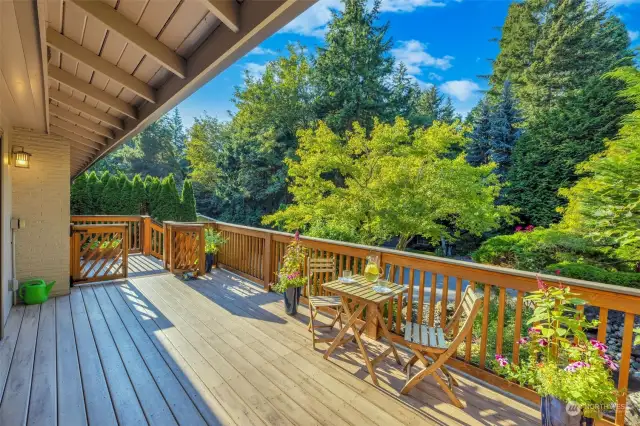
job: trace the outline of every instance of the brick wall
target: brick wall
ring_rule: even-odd
[[[48,281],[55,280],[56,284],[50,295],[60,295],[69,293],[69,231],[70,209],[70,149],[68,140],[52,135],[48,135],[24,130],[14,129],[11,140],[12,146],[24,146],[24,150],[32,154],[30,169],[12,168],[12,216],[26,221],[26,228],[16,231],[16,275],[19,281],[33,277],[42,278]]]

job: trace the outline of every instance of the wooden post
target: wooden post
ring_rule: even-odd
[[[264,244],[263,259],[262,258],[263,266],[263,284],[265,292],[270,290],[270,284],[273,277],[274,272],[272,269],[272,255],[271,251],[272,241],[272,237],[271,233],[267,232],[264,240]]]
[[[163,252],[163,263],[165,269],[169,269],[170,255],[169,242],[171,238],[170,233],[170,227],[167,222],[163,222],[163,243],[164,247]]]
[[[205,265],[206,261],[205,256],[206,258],[205,251],[205,227],[206,226],[202,225],[199,232],[199,256],[198,275],[203,277],[206,273],[206,269]]]
[[[123,273],[125,278],[129,277],[128,276],[128,260],[129,238],[129,225],[124,225],[123,240],[123,265]]]
[[[140,233],[141,247],[143,255],[149,255],[151,251],[151,216],[141,216],[140,223]]]

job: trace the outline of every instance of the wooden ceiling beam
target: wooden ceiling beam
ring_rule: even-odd
[[[138,115],[135,107],[120,99],[115,97],[93,85],[49,63],[48,70],[48,76],[53,79],[98,101],[136,120]]]
[[[130,90],[148,101],[154,103],[156,102],[156,95],[154,89],[127,72],[99,56],[49,27],[46,32],[46,39],[48,45],[67,55],[84,64]]]
[[[62,128],[58,127],[51,123],[50,130],[51,132],[59,136],[65,137],[71,141],[75,142],[84,146],[94,149],[99,152],[102,150],[102,146],[92,141],[86,139],[74,133]]]
[[[115,138],[113,132],[108,128],[78,115],[70,111],[55,105],[49,105],[50,114],[67,121],[80,126],[95,133],[111,139]]]
[[[50,124],[54,125],[60,128],[64,129],[84,138],[98,143],[102,145],[106,145],[106,139],[103,137],[76,125],[64,120],[62,120],[56,117],[50,117]]]
[[[76,151],[80,151],[86,154],[88,154],[92,157],[95,156],[98,151],[97,149],[94,149],[81,144],[76,142],[72,140],[70,140],[70,151],[72,154]]]
[[[187,74],[187,68],[186,61],[165,45],[138,26],[125,18],[122,14],[118,13],[115,9],[102,1],[90,0],[70,0],[88,14],[92,16],[101,22],[111,30],[118,33],[158,62],[164,67],[179,77],[184,79]]]
[[[239,9],[240,5],[234,0],[201,0],[202,2],[213,15],[217,17],[220,21],[232,31],[236,33],[239,31]]]
[[[73,96],[55,89],[49,89],[49,97],[56,101],[64,104],[86,114],[91,116],[112,127],[119,130],[124,130],[124,123],[120,119],[109,114],[75,98]]]

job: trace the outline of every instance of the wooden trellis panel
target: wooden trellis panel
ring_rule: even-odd
[[[73,283],[104,281],[127,277],[129,244],[129,230],[126,224],[108,225],[72,225],[71,232],[71,279]]]
[[[204,265],[205,261],[204,246],[204,226],[200,224],[182,224],[175,222],[164,222],[164,243],[165,241],[164,254],[166,267],[173,273],[179,273],[187,271],[192,271],[200,275],[205,274]]]

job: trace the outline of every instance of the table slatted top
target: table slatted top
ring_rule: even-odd
[[[326,291],[356,299],[360,299],[368,302],[381,303],[402,293],[408,289],[408,287],[384,280],[380,280],[373,285],[361,275],[355,275],[352,277],[355,282],[351,283],[344,283],[339,280],[330,281],[322,285]],[[392,290],[391,293],[385,294],[378,293],[372,289],[378,285],[388,287]]]

